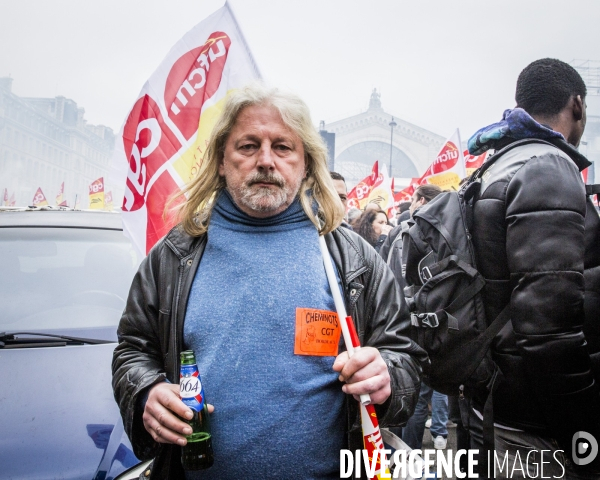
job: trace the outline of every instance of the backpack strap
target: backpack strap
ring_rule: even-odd
[[[418,327],[438,328],[440,321],[447,320],[447,328],[450,330],[459,330],[458,321],[453,315],[457,310],[481,291],[485,284],[485,282],[479,274],[473,282],[458,295],[454,299],[447,307],[432,313],[417,313],[411,312],[411,325]]]
[[[555,147],[553,144],[544,140],[532,138],[528,138],[513,142],[508,145],[495,153],[480,167],[472,174],[467,183],[470,183],[482,177],[486,170],[490,168],[498,159],[506,153],[515,148],[526,145],[538,143],[539,144],[546,144]]]
[[[492,466],[488,463],[493,457],[493,453],[495,450],[495,432],[494,421],[493,400],[494,394],[503,378],[502,372],[497,367],[487,387],[488,393],[484,406],[482,414],[482,429],[483,453],[480,457],[482,468],[481,472],[487,472],[491,470],[488,468]]]
[[[421,277],[426,281],[447,269],[449,265],[454,264],[465,272],[469,276],[473,278],[479,275],[478,271],[467,263],[461,260],[455,255],[449,255],[440,261],[431,265],[423,267],[421,270]]]
[[[482,414],[483,418],[482,425],[483,449],[483,454],[480,458],[483,472],[488,472],[488,461],[493,454],[495,447],[493,400],[494,394],[503,378],[502,372],[497,366],[490,381],[487,386],[488,393],[484,405]],[[508,303],[494,320],[490,326],[479,337],[483,343],[490,344],[493,339],[507,323],[510,318],[510,303]]]
[[[598,194],[600,194],[600,184],[585,184],[586,195],[588,196]]]
[[[439,326],[440,321],[447,320],[447,325],[449,330],[458,330],[458,321],[453,315],[457,310],[481,291],[485,284],[485,281],[478,271],[467,263],[461,260],[455,255],[451,255],[436,263],[425,267],[421,269],[421,277],[426,281],[442,272],[452,265],[457,267],[464,271],[473,281],[455,297],[449,305],[442,309],[432,313],[411,313],[411,323],[413,326],[435,328]],[[414,295],[415,291],[411,289],[410,293]]]

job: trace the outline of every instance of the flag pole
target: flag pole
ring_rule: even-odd
[[[342,333],[349,358],[361,347],[351,317],[348,316],[345,307],[333,268],[332,260],[327,247],[324,237],[320,234],[319,239],[319,245],[323,259],[327,278],[341,325]],[[366,406],[371,403],[370,394],[360,394],[361,403]]]
[[[459,157],[458,161],[461,162],[458,164],[462,167],[459,168],[461,175],[461,179],[460,177],[461,182],[467,175],[466,170],[466,165],[464,156],[463,151],[462,143],[459,128],[457,127],[458,148],[459,152]]]
[[[374,459],[376,467],[373,476],[367,475],[372,479],[391,478],[387,466],[389,462],[380,461],[379,458],[384,459],[386,454],[382,452],[385,448],[375,409],[369,394],[361,394],[359,404],[363,441],[363,445],[368,454],[369,458]],[[348,316],[335,273],[333,269],[333,262],[326,244],[324,236],[319,235],[319,244],[328,281],[340,323],[344,340],[349,358],[361,348],[360,343],[352,318]]]
[[[231,15],[234,24],[242,42],[246,50],[254,68],[256,74],[258,78],[262,78],[262,76],[255,60],[247,43],[243,33],[240,27],[233,9],[229,1],[226,0],[225,5]]]

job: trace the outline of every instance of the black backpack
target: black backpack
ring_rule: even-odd
[[[414,213],[414,224],[404,231],[402,253],[406,284],[404,291],[411,314],[412,331],[413,339],[428,352],[431,362],[430,371],[425,373],[425,382],[435,390],[448,395],[466,394],[470,396],[478,391],[481,397],[494,390],[502,374],[491,358],[490,348],[491,342],[510,318],[508,304],[488,326],[481,296],[485,281],[477,269],[470,232],[473,220],[473,207],[479,196],[482,175],[505,153],[514,148],[531,143],[548,143],[538,139],[527,139],[512,143],[489,158],[482,167],[475,171],[459,191],[443,192]]]
[[[459,399],[475,395],[484,402],[482,427],[484,454],[480,459],[483,471],[487,471],[489,454],[494,449],[493,394],[502,379],[502,373],[491,357],[490,347],[493,340],[510,318],[509,303],[488,326],[480,293],[486,282],[477,269],[470,232],[473,222],[473,207],[479,197],[482,176],[502,155],[516,147],[533,143],[553,144],[537,139],[526,139],[513,143],[498,151],[476,170],[458,192],[443,192],[414,213],[414,225],[403,229],[402,263],[406,282],[405,295],[411,314],[411,332],[415,341],[428,352],[432,366],[424,376],[424,381],[436,391],[449,395],[459,395]],[[586,185],[586,195],[600,194],[600,185]],[[468,418],[463,418],[463,424],[468,426]]]
[[[493,394],[502,378],[502,373],[491,357],[490,348],[491,342],[510,318],[508,304],[488,326],[481,295],[485,280],[477,270],[470,232],[473,221],[473,207],[479,196],[482,174],[507,151],[520,145],[540,142],[537,140],[523,140],[510,145],[489,158],[482,167],[475,171],[459,191],[441,193],[413,214],[414,225],[403,229],[402,261],[406,284],[404,291],[411,315],[411,332],[414,340],[428,352],[432,367],[424,375],[424,382],[438,392],[459,397],[459,402],[476,395],[484,401],[482,429],[483,453],[480,459],[482,471],[488,471],[488,457],[494,449]],[[471,407],[461,408],[462,421],[466,428],[469,424],[468,411]]]
[[[538,139],[525,139],[512,143],[491,156],[479,169],[475,171],[459,191],[443,192],[415,212],[413,216],[414,223],[404,224],[402,236],[402,268],[406,283],[404,291],[411,315],[412,333],[413,339],[428,352],[431,363],[430,371],[425,373],[424,381],[435,390],[448,395],[476,394],[483,399],[494,391],[502,377],[502,373],[492,359],[490,349],[493,340],[510,318],[509,305],[488,325],[480,292],[486,283],[477,269],[470,232],[473,221],[473,207],[479,197],[482,176],[502,155],[517,147],[533,143],[552,144]],[[600,194],[600,185],[586,185],[586,195]]]
[[[413,339],[428,352],[431,362],[430,371],[425,373],[425,382],[438,392],[450,395],[479,393],[481,398],[493,391],[503,376],[491,358],[490,347],[493,340],[510,318],[508,304],[488,326],[480,293],[486,282],[477,269],[470,232],[473,221],[473,207],[479,197],[482,175],[503,155],[514,148],[532,143],[553,144],[539,139],[524,139],[510,144],[493,155],[472,175],[459,191],[443,192],[414,213],[414,223],[404,223],[402,238],[402,269],[406,284],[404,291],[411,315]],[[600,185],[586,185],[586,195],[600,194]]]

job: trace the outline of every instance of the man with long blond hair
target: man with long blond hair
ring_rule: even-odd
[[[405,334],[410,322],[405,304],[390,272],[373,249],[350,230],[339,228],[344,212],[327,168],[326,149],[311,121],[308,109],[299,97],[255,84],[230,94],[213,130],[198,176],[188,186],[179,225],[152,249],[134,280],[119,328],[119,343],[113,357],[113,385],[129,438],[139,459],[154,458],[152,478],[339,478],[340,448],[362,449],[355,399],[367,392],[377,408],[381,426],[402,425],[412,413],[418,393],[421,368],[428,358]],[[207,396],[214,407],[211,420],[215,462],[209,471],[183,471],[179,458],[190,427],[180,419],[193,415],[178,397],[179,352],[185,348],[195,352]],[[319,235],[325,235],[349,312],[353,315],[363,348],[349,359],[345,352],[339,353],[339,324],[318,244]]]

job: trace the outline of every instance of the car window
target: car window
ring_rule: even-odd
[[[129,241],[121,231],[84,228],[0,228],[0,331],[47,330],[67,331],[104,328],[115,330],[125,305],[130,285],[140,261]]]

